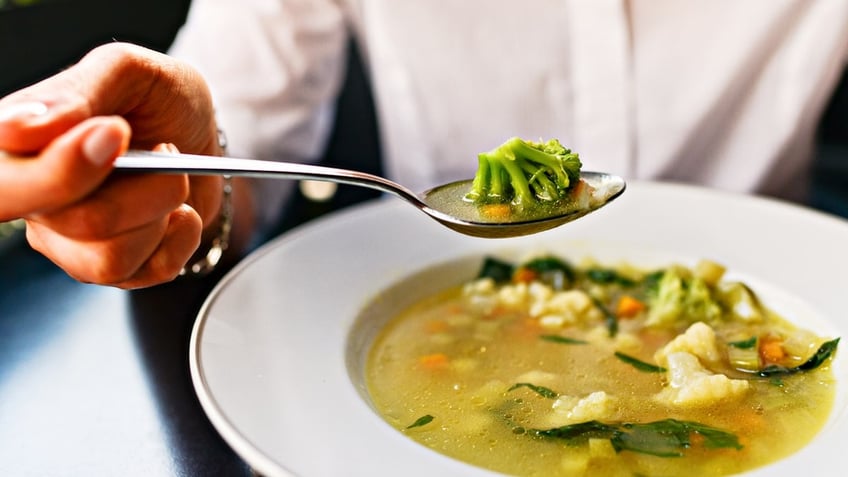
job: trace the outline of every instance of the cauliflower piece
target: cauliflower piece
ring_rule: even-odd
[[[463,287],[463,294],[466,296],[472,295],[489,294],[494,292],[495,288],[495,281],[490,278],[482,278],[466,283]]]
[[[566,318],[560,315],[553,314],[551,315],[544,315],[539,318],[539,325],[544,328],[549,329],[558,329],[563,327],[567,324],[566,322]]]
[[[654,356],[655,361],[661,366],[667,367],[667,360],[669,355],[676,352],[685,352],[693,355],[700,359],[704,364],[710,364],[717,363],[721,357],[716,344],[715,332],[710,326],[702,322],[698,322],[691,325],[684,333],[677,336],[665,346],[656,352]]]
[[[529,311],[531,316],[536,317],[550,316],[553,315],[561,317],[564,324],[573,324],[585,318],[590,311],[594,309],[594,305],[591,298],[585,292],[578,290],[567,290],[554,293],[545,299],[537,300],[532,303]]]
[[[513,285],[509,285],[502,287],[498,293],[499,302],[504,305],[511,307],[517,307],[523,305],[526,301],[528,297],[528,287],[526,283],[518,283]]]
[[[593,458],[612,459],[616,458],[617,453],[610,439],[590,438],[588,442],[590,456]]]
[[[665,359],[670,385],[657,395],[657,399],[670,404],[685,407],[692,407],[707,406],[717,402],[741,397],[749,388],[749,381],[732,379],[722,374],[713,374],[703,367],[697,357],[690,353],[682,351],[676,351],[668,354]]]
[[[544,301],[549,299],[553,294],[553,289],[549,286],[541,282],[533,281],[528,285],[528,291],[533,301]]]
[[[552,408],[554,411],[551,416],[551,423],[552,427],[557,427],[577,423],[593,420],[601,420],[609,418],[613,405],[612,399],[604,391],[596,391],[581,399],[573,396],[560,396],[553,403]]]

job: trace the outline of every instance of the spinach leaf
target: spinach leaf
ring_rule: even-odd
[[[679,457],[683,455],[683,451],[691,446],[691,434],[696,433],[703,437],[703,446],[710,449],[721,448],[733,448],[738,450],[742,448],[737,436],[731,433],[695,422],[670,419],[648,423],[636,424],[623,424],[622,426],[627,432],[623,432],[612,441],[614,447],[618,450],[628,450],[663,457]]]
[[[507,393],[523,387],[530,389],[538,394],[543,397],[549,399],[556,399],[559,395],[558,393],[548,388],[542,386],[532,385],[534,384],[523,382],[525,383],[517,383],[508,389]]]
[[[800,371],[807,371],[818,368],[823,363],[834,354],[837,348],[840,338],[836,338],[836,339],[826,342],[820,346],[816,353],[804,363],[803,363],[796,368]]]
[[[618,453],[624,450],[661,457],[681,457],[686,449],[692,446],[691,434],[699,434],[703,439],[703,446],[709,449],[730,448],[738,450],[742,448],[737,436],[726,431],[695,422],[670,419],[646,423],[607,424],[597,421],[591,421],[549,429],[534,429],[529,434],[541,437],[561,439],[569,441],[584,440],[591,438],[609,439]]]
[[[618,334],[619,328],[618,317],[607,308],[601,301],[596,298],[592,297],[593,302],[596,307],[601,311],[603,315],[605,320],[605,324],[608,330],[609,337],[613,338]]]
[[[548,437],[568,440],[577,439],[600,438],[611,439],[620,433],[617,426],[606,424],[594,420],[581,423],[574,424],[548,429],[536,429],[531,432],[534,435],[541,437]]]
[[[620,360],[632,366],[640,371],[647,372],[656,373],[660,373],[668,371],[663,367],[644,362],[623,353],[619,352],[615,352],[615,356]]]
[[[642,281],[642,285],[645,289],[648,294],[656,294],[659,288],[659,284],[665,273],[665,270],[659,270],[649,274],[644,277]]]
[[[554,257],[540,257],[529,261],[522,266],[537,273],[540,280],[556,290],[562,290],[570,287],[575,280],[576,274],[572,266],[564,260]]]
[[[413,423],[406,427],[406,429],[410,429],[414,428],[421,427],[428,424],[434,420],[433,416],[428,414],[423,416],[419,418]]]
[[[586,277],[591,281],[602,285],[617,284],[626,287],[632,287],[636,285],[636,282],[628,278],[621,276],[615,269],[597,268],[591,268],[586,271]]]
[[[755,336],[745,340],[732,342],[728,342],[728,345],[740,349],[751,349],[757,344],[758,338]]]
[[[768,366],[759,371],[758,375],[762,377],[771,377],[783,375],[788,375],[811,370],[816,369],[834,354],[837,348],[840,338],[836,338],[821,345],[815,354],[799,366],[791,368],[775,365]]]
[[[577,345],[583,345],[590,344],[586,341],[557,335],[541,335],[540,338],[545,341],[562,344]]]
[[[510,263],[491,257],[486,257],[477,276],[478,279],[485,278],[491,278],[497,283],[509,282],[512,278],[515,267]]]

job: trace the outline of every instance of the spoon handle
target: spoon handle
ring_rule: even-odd
[[[399,184],[379,176],[357,171],[314,165],[296,163],[176,153],[158,152],[139,150],[130,150],[115,160],[114,167],[119,170],[136,172],[208,175],[225,175],[280,179],[325,181],[371,188],[396,195],[417,202],[418,196]]]

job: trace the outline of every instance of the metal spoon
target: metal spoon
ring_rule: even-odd
[[[467,235],[488,238],[501,238],[525,235],[543,231],[580,218],[602,207],[620,195],[625,190],[625,181],[620,177],[604,173],[590,172],[581,172],[581,177],[591,188],[592,192],[580,206],[565,207],[518,218],[513,221],[500,221],[482,216],[475,205],[463,200],[463,196],[470,190],[470,180],[456,182],[434,188],[419,195],[392,181],[375,175],[349,170],[305,164],[211,156],[130,150],[115,161],[116,169],[139,172],[182,173],[201,175],[226,175],[264,178],[304,179],[339,183],[366,187],[390,193],[406,201],[445,226]]]

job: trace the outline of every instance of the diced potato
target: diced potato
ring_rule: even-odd
[[[736,318],[742,321],[754,323],[763,321],[765,318],[765,314],[757,296],[749,287],[740,282],[733,282],[729,283],[724,283],[719,287],[724,304],[728,307]]]
[[[702,279],[707,285],[714,287],[720,282],[726,270],[726,267],[714,261],[704,259],[699,261],[695,266],[693,271],[695,276]]]
[[[589,453],[591,458],[615,458],[617,454],[614,447],[609,439],[593,438],[588,439]]]

